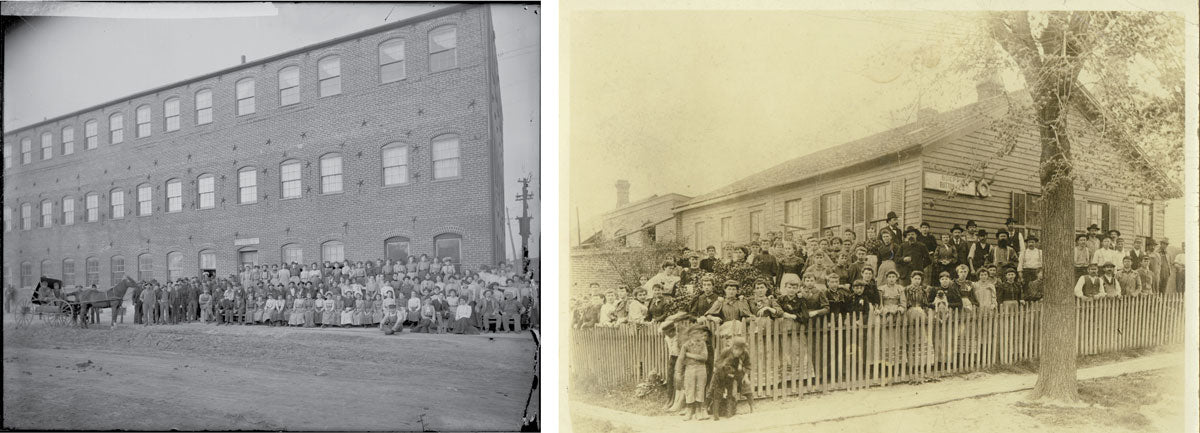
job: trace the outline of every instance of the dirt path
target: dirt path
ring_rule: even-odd
[[[413,334],[386,336],[370,329],[330,330],[199,325],[144,327],[126,324],[115,330],[35,327],[4,330],[4,427],[16,429],[94,429],[215,430],[238,429],[296,430],[517,430],[532,380],[534,344],[528,333],[474,336]]]

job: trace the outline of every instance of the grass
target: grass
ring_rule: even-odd
[[[1116,426],[1135,431],[1156,431],[1154,422],[1147,415],[1142,407],[1155,405],[1168,396],[1180,394],[1181,389],[1171,389],[1173,382],[1177,388],[1180,381],[1170,379],[1179,377],[1181,372],[1176,369],[1132,373],[1118,376],[1079,382],[1079,397],[1088,407],[1073,408],[1032,403],[1017,403],[1017,410],[1047,425],[1068,426],[1093,425]]]

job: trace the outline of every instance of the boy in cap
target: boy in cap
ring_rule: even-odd
[[[1018,258],[1017,268],[1020,269],[1020,276],[1022,280],[1028,283],[1036,279],[1038,271],[1040,271],[1043,265],[1043,260],[1042,251],[1040,248],[1040,240],[1035,236],[1031,236],[1024,240]]]
[[[1088,274],[1088,265],[1092,263],[1092,251],[1089,247],[1089,240],[1088,235],[1080,234],[1076,236],[1076,243],[1074,250],[1073,259],[1076,277],[1079,278]]]

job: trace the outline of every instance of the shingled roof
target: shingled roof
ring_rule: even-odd
[[[677,207],[676,211],[708,205],[766,189],[794,183],[925,145],[937,142],[942,139],[973,131],[986,125],[1007,113],[1010,99],[1018,95],[1010,93],[990,98],[921,120],[843,144],[792,159],[705,194],[700,195]]]

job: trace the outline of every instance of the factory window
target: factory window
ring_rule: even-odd
[[[29,203],[23,203],[21,206],[21,220],[22,230],[30,230],[32,227],[32,205]]]
[[[299,90],[299,68],[296,66],[290,66],[280,70],[278,74],[278,81],[280,106],[285,106],[295,104],[300,101]]]
[[[147,137],[151,135],[151,110],[149,105],[143,105],[136,108],[137,136],[139,138]]]
[[[168,132],[175,131],[180,129],[180,99],[176,97],[165,100],[164,103],[164,129]]]
[[[23,261],[20,266],[21,279],[21,283],[22,287],[33,287],[33,280],[32,263],[28,261]]]
[[[244,204],[257,203],[257,171],[252,167],[247,167],[240,170],[238,174],[239,198],[239,203]]]
[[[47,228],[52,226],[53,214],[53,202],[49,200],[43,200],[41,203],[41,228]]]
[[[169,252],[166,257],[168,266],[168,280],[174,281],[183,276],[183,266],[182,262],[183,256],[181,252]]]
[[[429,34],[429,60],[431,73],[454,68],[457,66],[457,52],[456,29],[454,26],[444,26],[433,30]]]
[[[287,244],[282,247],[282,257],[284,263],[304,263],[302,247],[297,244]]]
[[[11,232],[13,224],[12,223],[13,212],[11,207],[7,206],[4,206],[4,211],[3,215],[4,223],[4,232]]]
[[[152,256],[148,253],[138,255],[138,279],[141,281],[148,281],[154,279],[154,274],[153,261]]]
[[[281,197],[285,199],[302,197],[301,163],[297,160],[287,160],[282,163],[280,168],[281,178]]]
[[[84,124],[85,128],[85,148],[89,150],[98,148],[98,122],[95,120],[89,120]]]
[[[255,81],[251,78],[247,78],[236,82],[236,92],[237,116],[252,114],[255,112]]]
[[[322,244],[322,261],[341,261],[345,260],[343,243],[338,241],[329,241]]]
[[[211,123],[213,119],[212,98],[212,92],[208,89],[204,89],[196,92],[195,97],[196,125],[201,125]]]
[[[201,273],[207,274],[210,276],[215,276],[216,268],[216,255],[214,251],[210,250],[202,250],[199,254],[199,266]]]
[[[62,225],[73,225],[75,221],[75,201],[74,197],[64,197],[61,204],[62,214]]]
[[[342,93],[342,86],[340,62],[340,58],[336,56],[330,56],[322,59],[318,62],[318,77],[319,81],[320,97],[337,95]]]
[[[403,263],[408,260],[410,243],[410,239],[406,237],[397,236],[386,239],[385,242],[385,258],[394,262]]]
[[[4,164],[4,168],[12,168],[12,145],[5,144],[3,150]]]
[[[53,157],[52,134],[48,132],[44,132],[40,137],[41,141],[41,156],[42,160],[48,160]]]
[[[137,187],[137,203],[138,201],[137,214],[140,216],[147,216],[152,214],[152,187],[147,184],[142,184]]]
[[[110,219],[121,219],[125,216],[124,197],[124,191],[119,189],[115,189],[110,192],[110,204],[111,210]]]
[[[97,193],[90,193],[85,196],[86,220],[88,222],[94,222],[98,221],[99,197]]]
[[[391,39],[382,43],[379,47],[379,55],[380,79],[381,83],[388,83],[404,79],[406,74],[405,69],[405,42],[401,39]]]
[[[85,285],[91,286],[92,285],[99,285],[99,276],[100,272],[99,265],[99,259],[95,257],[88,257],[85,261]]]
[[[166,198],[167,212],[170,213],[182,211],[182,188],[181,181],[177,179],[171,179],[166,182]]]
[[[68,259],[63,259],[62,266],[62,278],[64,286],[68,286],[77,285],[76,271],[74,259]]]
[[[435,236],[435,259],[439,261],[449,258],[453,264],[457,264],[461,262],[461,245],[462,239],[461,235],[448,233]]]
[[[820,229],[826,229],[835,228],[840,224],[841,206],[841,193],[832,193],[821,196],[820,221]]]
[[[342,157],[338,154],[328,154],[320,158],[321,182],[321,194],[341,193],[343,189],[342,164]]]
[[[110,260],[110,284],[115,286],[117,282],[121,281],[125,276],[125,264],[122,256],[113,256]]]
[[[32,140],[28,137],[21,138],[22,164],[28,164],[32,162]]]
[[[110,144],[118,144],[123,142],[123,113],[115,113],[110,116]]]
[[[197,207],[200,209],[212,209],[215,205],[215,179],[213,175],[209,174],[203,174],[198,177],[197,183],[198,203]]]
[[[448,134],[434,138],[432,147],[433,167],[433,179],[439,179],[454,178],[459,176],[459,159],[460,153],[458,136]]]
[[[383,179],[384,186],[402,184],[408,182],[408,147],[400,143],[392,143],[385,146],[382,151]]]
[[[74,141],[74,130],[72,126],[67,126],[61,129],[61,140],[62,144],[61,153],[63,155],[69,155],[74,153],[75,144]]]

